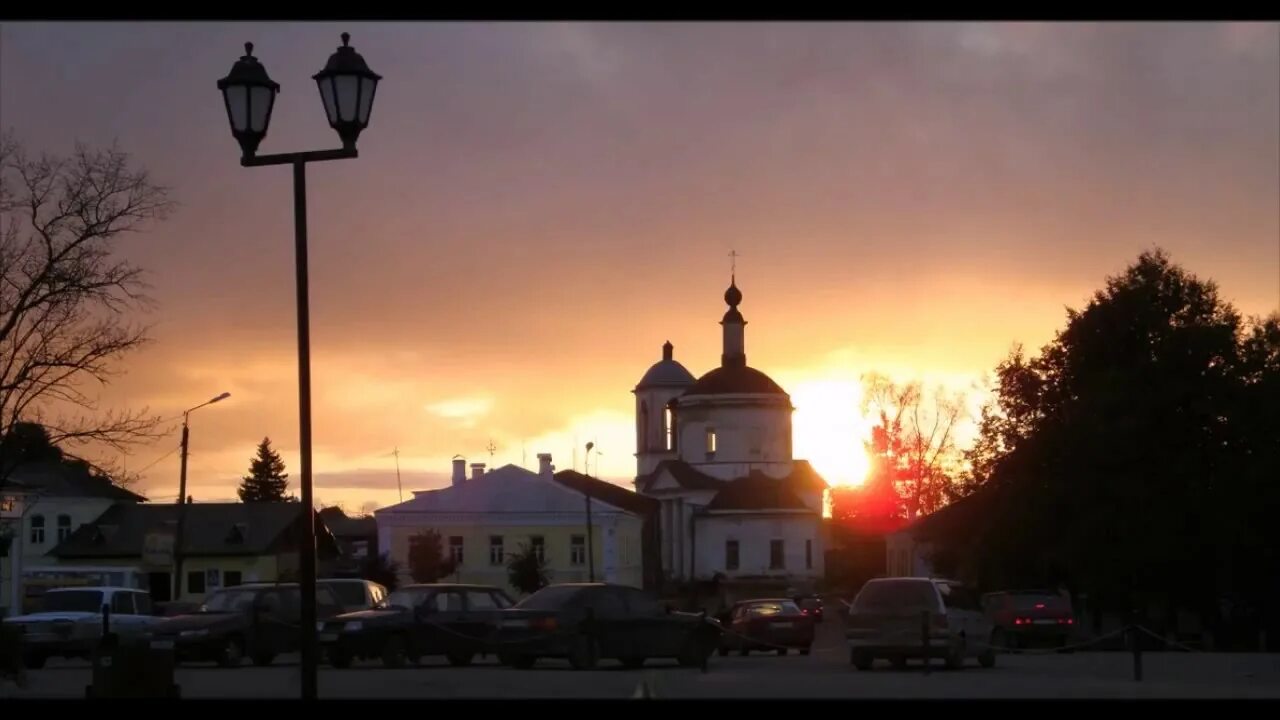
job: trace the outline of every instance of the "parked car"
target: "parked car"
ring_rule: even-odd
[[[1059,648],[1068,645],[1075,623],[1070,599],[1052,591],[1042,590],[1017,590],[988,593],[982,597],[982,605],[987,616],[995,626],[992,644],[998,647],[1020,648],[1042,643],[1051,643]]]
[[[151,647],[173,647],[177,660],[212,661],[223,667],[239,666],[247,655],[257,665],[269,665],[278,654],[297,651],[300,647],[301,595],[296,583],[254,583],[219,590],[209,595],[198,612],[161,620],[150,627]],[[331,588],[317,585],[316,615],[323,620],[341,613],[341,603]]]
[[[896,667],[904,667],[908,659],[943,658],[948,668],[960,668],[967,657],[976,657],[982,667],[993,667],[995,658],[991,645],[993,626],[990,620],[982,613],[976,593],[957,582],[939,579],[901,577],[876,579],[867,582],[855,598],[849,612],[846,634],[852,664],[860,670],[870,670],[875,659],[887,659]]]
[[[344,612],[354,612],[375,608],[383,602],[388,593],[386,587],[378,583],[358,578],[325,578],[317,581],[317,585],[324,585],[330,587],[338,597],[342,604]]]
[[[348,667],[354,658],[380,658],[386,667],[399,667],[407,660],[416,664],[421,656],[444,655],[453,666],[468,666],[476,654],[487,652],[487,642],[495,630],[501,610],[512,606],[513,602],[505,592],[490,585],[420,584],[404,587],[389,594],[377,608],[338,615],[318,624],[321,645],[330,663],[339,668]]]
[[[699,666],[717,649],[721,629],[719,623],[700,614],[673,611],[661,605],[656,598],[636,588],[604,583],[579,583],[548,586],[524,599],[514,607],[503,611],[495,638],[501,663],[518,668],[531,668],[540,657],[565,658],[575,670],[591,669],[602,659],[617,659],[627,668],[638,668],[651,658],[674,658],[683,666]]]
[[[793,598],[795,603],[800,608],[803,614],[812,617],[816,623],[823,621],[823,601],[818,595],[806,595]]]
[[[730,612],[729,626],[720,638],[719,651],[721,657],[736,649],[744,657],[754,650],[772,651],[784,656],[790,648],[798,649],[801,655],[808,655],[814,640],[815,617],[804,612],[793,600],[783,598],[741,601],[735,604]]]
[[[139,635],[160,619],[153,616],[152,601],[147,591],[131,588],[101,586],[50,589],[41,596],[38,610],[33,613],[4,618],[4,624],[22,632],[23,661],[27,668],[41,668],[50,656],[88,658],[103,633],[103,606],[110,607],[110,630],[123,637]]]

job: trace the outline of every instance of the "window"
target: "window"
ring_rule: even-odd
[[[649,412],[646,402],[641,401],[639,414],[638,433],[638,451],[642,453],[648,451],[649,425]]]
[[[656,617],[664,614],[663,608],[655,597],[639,589],[629,588],[620,588],[625,600],[627,611],[633,616]]]
[[[110,607],[112,614],[118,614],[131,615],[135,614],[135,609],[133,599],[133,593],[123,592],[118,592],[112,595]]]
[[[716,432],[713,428],[708,428],[706,431],[706,452],[709,456],[715,454],[717,445]]]
[[[456,566],[461,566],[463,563],[463,536],[449,536],[449,543],[450,557]]]
[[[64,514],[57,515],[57,540],[59,543],[66,539],[71,533],[71,516]]]
[[[536,556],[540,562],[546,562],[545,551],[545,542],[543,536],[530,536],[531,544]]]
[[[139,615],[153,615],[153,608],[150,596],[145,593],[133,593],[136,612]]]
[[[221,571],[215,568],[211,568],[205,570],[205,584],[207,588],[214,589],[221,587]]]
[[[725,548],[726,552],[725,561],[725,566],[727,570],[735,570],[739,569],[739,541],[735,540],[727,540]]]
[[[676,449],[675,440],[675,420],[673,408],[669,406],[664,409],[664,421],[665,447],[667,451],[673,451]]]
[[[805,565],[806,569],[813,569],[812,552],[812,540],[808,538],[805,542]]]
[[[466,593],[468,605],[470,610],[494,610],[502,608],[497,603],[494,595],[487,591],[471,590]]]
[[[784,557],[784,541],[780,539],[775,539],[770,541],[770,569],[781,569],[785,568]]]
[[[437,612],[461,612],[463,609],[463,597],[460,592],[451,591],[447,592],[440,592],[435,595],[431,601],[431,605]]]
[[[191,571],[187,573],[187,589],[188,593],[204,594],[205,590],[205,575],[204,571]]]
[[[31,517],[30,532],[30,540],[31,544],[36,545],[43,544],[45,537],[45,520],[43,515],[37,514]]]
[[[505,557],[504,544],[504,538],[500,535],[494,535],[489,537],[489,564],[492,566],[502,566]]]
[[[570,561],[571,565],[580,566],[586,564],[586,557],[585,536],[581,535],[572,535],[570,545]]]
[[[626,609],[621,596],[611,587],[603,587],[590,590],[585,603],[586,607],[592,610],[597,619],[620,619],[626,616]]]
[[[240,570],[229,570],[224,573],[224,587],[234,587],[242,584],[242,575]]]

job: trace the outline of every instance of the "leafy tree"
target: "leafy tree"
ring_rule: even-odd
[[[456,566],[452,559],[446,556],[442,536],[435,529],[427,529],[410,538],[408,560],[410,575],[416,583],[435,583],[453,574],[456,570]]]
[[[78,145],[69,157],[28,155],[10,133],[0,134],[0,293],[0,438],[7,438],[20,423],[42,424],[52,446],[107,446],[120,452],[137,442],[155,439],[160,419],[143,410],[119,412],[103,411],[88,386],[100,386],[119,373],[118,361],[147,342],[146,330],[127,321],[130,314],[149,307],[141,270],[118,257],[119,239],[166,218],[174,206],[167,189],[152,183],[145,171],[131,164],[128,155],[113,147],[102,151]],[[12,456],[0,455],[0,486],[17,464]]]
[[[394,591],[398,584],[399,564],[390,559],[389,552],[379,554],[371,554],[365,557],[361,564],[360,574],[362,578],[381,584],[389,591]]]
[[[286,496],[288,474],[284,472],[285,464],[282,458],[271,446],[269,438],[265,438],[258,446],[255,458],[251,461],[250,474],[242,478],[238,493],[242,502],[281,502],[294,499]]]
[[[524,594],[531,594],[548,585],[550,581],[549,572],[545,562],[532,545],[525,543],[521,543],[517,552],[510,555],[507,564],[509,583],[520,592]]]

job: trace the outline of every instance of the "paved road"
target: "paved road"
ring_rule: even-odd
[[[972,661],[961,672],[936,669],[927,675],[916,665],[899,672],[879,663],[872,672],[857,672],[848,663],[839,620],[830,619],[821,626],[814,653],[808,657],[759,654],[713,658],[709,672],[680,668],[671,662],[653,663],[638,671],[605,665],[593,672],[573,672],[564,662],[542,661],[533,670],[514,670],[481,661],[471,668],[451,668],[441,659],[429,659],[421,666],[388,671],[376,663],[362,663],[344,671],[323,666],[318,677],[321,697],[631,698],[646,684],[657,698],[1186,698],[1280,697],[1280,655],[1155,653],[1144,655],[1145,682],[1133,682],[1131,657],[1123,653],[1077,653],[1069,655],[1000,656],[994,669],[980,669]],[[295,657],[286,656],[275,667],[226,669],[198,665],[181,667],[176,675],[184,698],[252,697],[257,698],[296,698],[300,672]],[[91,672],[85,663],[52,661],[46,669],[30,672],[28,688],[19,691],[12,683],[0,684],[0,697],[82,697]]]

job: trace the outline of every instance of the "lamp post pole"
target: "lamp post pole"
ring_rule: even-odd
[[[189,415],[194,411],[230,397],[230,393],[225,392],[204,403],[184,411],[181,440],[180,479],[176,524],[172,550],[173,570],[171,599],[176,602],[180,600],[182,585],[182,551],[187,500],[186,488],[189,441]]]
[[[338,149],[266,155],[257,155],[257,147],[265,136],[279,85],[270,79],[259,61],[252,56],[252,44],[246,43],[246,54],[234,65],[230,74],[219,82],[232,131],[242,148],[241,166],[248,167],[291,165],[293,170],[299,402],[299,431],[301,503],[299,525],[299,582],[301,598],[301,696],[305,701],[317,698],[318,650],[316,640],[316,545],[312,472],[311,362],[310,353],[308,253],[306,191],[306,163],[357,158],[356,141],[361,131],[367,126],[377,83],[381,79],[349,45],[349,34],[342,33],[342,46],[330,57],[324,69],[314,75],[329,124],[338,132],[343,146]]]

